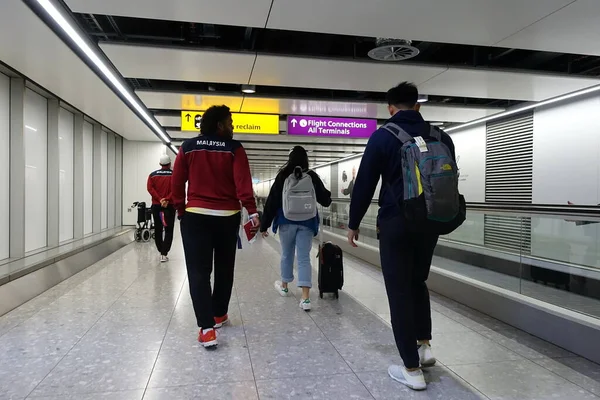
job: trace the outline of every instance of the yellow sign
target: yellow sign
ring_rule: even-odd
[[[234,128],[234,133],[243,134],[279,134],[279,115],[256,114],[232,113],[232,116]],[[203,112],[195,111],[181,111],[181,131],[200,131],[200,123]]]

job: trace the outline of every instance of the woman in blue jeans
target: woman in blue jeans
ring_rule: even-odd
[[[288,161],[280,170],[272,186],[264,208],[264,212],[261,222],[261,230],[263,237],[268,236],[268,228],[272,226],[274,234],[279,230],[282,249],[281,266],[281,280],[275,282],[275,289],[283,296],[289,295],[288,284],[294,281],[293,269],[295,253],[297,257],[298,273],[298,286],[302,288],[302,298],[299,306],[306,311],[311,310],[310,295],[310,289],[312,285],[312,269],[310,255],[313,238],[319,233],[319,216],[305,221],[291,221],[285,218],[283,211],[283,189],[285,180],[293,173],[296,167],[301,167],[302,171],[311,177],[315,191],[317,202],[325,207],[329,207],[331,203],[331,192],[327,190],[318,175],[313,171],[309,170],[309,164],[306,150],[300,146],[296,146],[291,150]]]

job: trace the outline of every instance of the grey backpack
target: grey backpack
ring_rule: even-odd
[[[428,134],[424,136],[413,137],[396,124],[387,122],[382,128],[393,134],[402,144],[400,151],[403,183],[403,202],[402,206],[407,226],[410,230],[441,235],[450,233],[456,229],[466,220],[466,205],[464,197],[460,195],[458,186],[459,178],[458,168],[449,148],[442,141],[442,132],[430,125]]]
[[[299,222],[310,220],[317,216],[317,207],[316,194],[312,179],[307,173],[304,173],[300,167],[296,167],[294,172],[285,180],[283,188],[283,209],[284,217],[290,221]]]

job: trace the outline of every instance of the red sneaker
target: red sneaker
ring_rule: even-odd
[[[211,328],[209,329],[200,329],[199,333],[198,340],[205,348],[213,347],[218,345],[217,340],[217,334],[215,330],[216,329]]]
[[[226,313],[224,316],[220,317],[216,317],[214,318],[215,322],[214,328],[217,329],[221,328],[221,327],[229,322],[228,316]]]

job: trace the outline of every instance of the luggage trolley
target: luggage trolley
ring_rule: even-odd
[[[136,242],[147,242],[155,237],[154,226],[152,219],[152,213],[151,209],[146,207],[146,202],[134,202],[132,206],[137,208],[137,224],[136,229],[134,233],[134,237]]]

